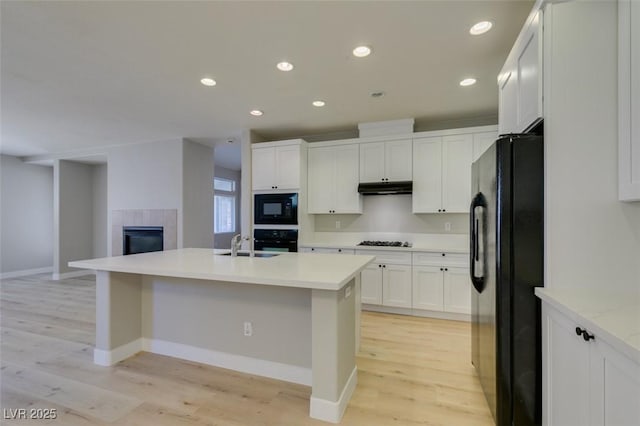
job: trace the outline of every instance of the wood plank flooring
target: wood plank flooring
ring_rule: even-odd
[[[92,363],[95,320],[95,279],[91,276],[52,282],[47,274],[1,281],[0,286],[0,359],[1,363],[0,424],[111,425],[252,425],[327,425],[308,417],[310,387],[298,385],[147,353],[141,353],[112,367],[99,367]],[[358,385],[341,424],[346,425],[405,425],[490,426],[494,424],[470,361],[470,323],[363,312],[361,351],[357,357]],[[57,418],[48,420],[10,420],[9,410],[40,408],[57,409]]]

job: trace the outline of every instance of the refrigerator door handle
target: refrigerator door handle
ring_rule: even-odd
[[[483,211],[486,207],[486,200],[482,193],[479,193],[474,196],[470,206],[470,228],[471,232],[470,239],[470,278],[475,289],[480,293],[484,290],[485,285],[484,280],[484,260],[481,256],[481,237],[484,243],[484,216]],[[483,255],[485,250],[482,250]]]

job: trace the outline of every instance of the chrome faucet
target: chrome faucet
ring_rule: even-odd
[[[246,236],[243,237],[241,234],[236,234],[231,241],[231,257],[237,257],[237,254],[241,247],[243,241],[250,241],[250,257],[254,257],[255,255],[254,249],[253,238]]]

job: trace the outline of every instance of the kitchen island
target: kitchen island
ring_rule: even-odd
[[[229,251],[191,248],[71,262],[68,266],[96,270],[96,342],[94,362],[108,367],[142,350],[311,386],[310,417],[339,423],[357,382],[355,359],[359,337],[359,299],[360,273],[375,257],[285,253],[272,257],[233,257],[223,254]]]

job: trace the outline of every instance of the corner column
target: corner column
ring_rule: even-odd
[[[357,383],[357,371],[355,363],[356,341],[356,318],[358,314],[356,310],[356,281],[353,279],[339,291],[321,290],[312,289],[312,394],[310,404],[310,417],[334,423],[340,422]]]
[[[94,363],[99,365],[110,366],[137,353],[142,350],[142,316],[141,311],[142,275],[103,271],[97,271],[96,280],[96,346],[94,350]]]

